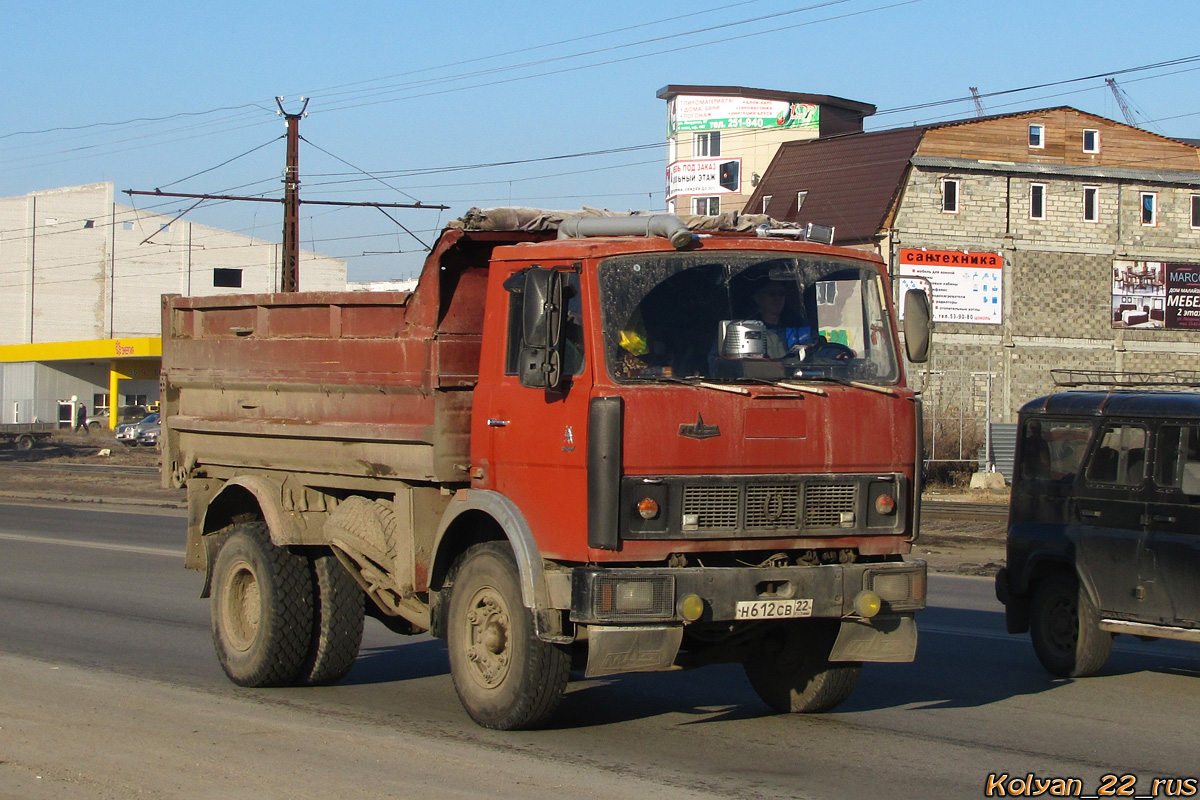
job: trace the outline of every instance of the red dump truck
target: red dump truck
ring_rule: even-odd
[[[217,656],[231,681],[246,686],[325,684],[340,680],[354,665],[367,613],[400,634],[428,633],[446,640],[453,683],[468,714],[486,728],[517,729],[546,724],[564,694],[571,670],[590,676],[740,662],[761,700],[783,712],[827,711],[850,695],[864,661],[911,661],[916,647],[915,612],[925,606],[926,564],[903,560],[917,534],[922,443],[920,399],[906,386],[888,274],[875,254],[818,243],[762,218],[679,218],[664,215],[582,216],[475,210],[442,232],[412,293],[303,293],[163,298],[163,475],[166,486],[186,486],[189,509],[186,566],[204,572]],[[905,296],[904,345],[910,360],[924,360],[931,326],[926,294],[914,290]]]

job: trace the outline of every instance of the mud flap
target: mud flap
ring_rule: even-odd
[[[917,630],[914,617],[909,616],[889,616],[870,619],[843,620],[838,636],[833,646],[829,660],[835,662],[912,662],[915,657],[917,642]]]
[[[664,671],[672,668],[681,645],[683,630],[682,626],[588,626],[588,658],[585,674],[587,678],[619,673],[634,672]]]

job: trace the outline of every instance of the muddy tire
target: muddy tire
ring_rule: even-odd
[[[35,441],[33,436],[25,434],[17,436],[14,445],[17,450],[27,451],[33,448]]]
[[[764,634],[745,661],[744,668],[751,685],[762,701],[779,713],[817,713],[831,710],[846,700],[854,690],[861,672],[861,662],[829,662],[829,656],[840,625],[837,620],[804,620],[776,625]]]
[[[314,614],[312,638],[307,659],[299,674],[298,682],[307,685],[325,685],[336,683],[350,671],[357,657],[363,634],[365,612],[363,593],[356,582],[332,552],[309,559],[314,595]]]
[[[1059,677],[1084,677],[1097,673],[1104,665],[1112,651],[1113,639],[1111,634],[1100,629],[1098,611],[1074,575],[1058,574],[1049,577],[1040,582],[1035,590],[1031,607],[1030,632],[1035,654],[1047,671]]]
[[[488,542],[471,546],[459,560],[451,591],[447,635],[450,666],[456,692],[471,718],[483,727],[504,730],[530,729],[544,723],[562,702],[571,660],[566,650],[536,638],[531,611],[522,604],[517,566],[508,543]]]
[[[297,681],[308,657],[313,635],[313,583],[308,559],[272,544],[264,522],[249,522],[236,525],[221,548],[215,562],[211,595],[211,611],[213,638],[219,662],[230,680],[241,686],[256,687],[287,685]]]

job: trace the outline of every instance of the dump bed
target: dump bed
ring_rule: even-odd
[[[340,478],[392,478],[410,481],[465,482],[469,451],[470,409],[477,375],[488,259],[496,244],[510,243],[511,237],[448,231],[433,250],[416,292],[287,293],[204,297],[163,296],[163,337],[164,482],[179,486],[189,473],[221,477],[254,469],[327,475],[335,485]]]

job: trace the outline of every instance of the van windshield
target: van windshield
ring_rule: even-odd
[[[900,378],[894,339],[885,308],[882,280],[874,268],[848,259],[725,251],[625,255],[603,260],[599,272],[605,354],[609,374],[617,381],[662,381],[697,378],[713,381],[834,379],[890,384]]]

